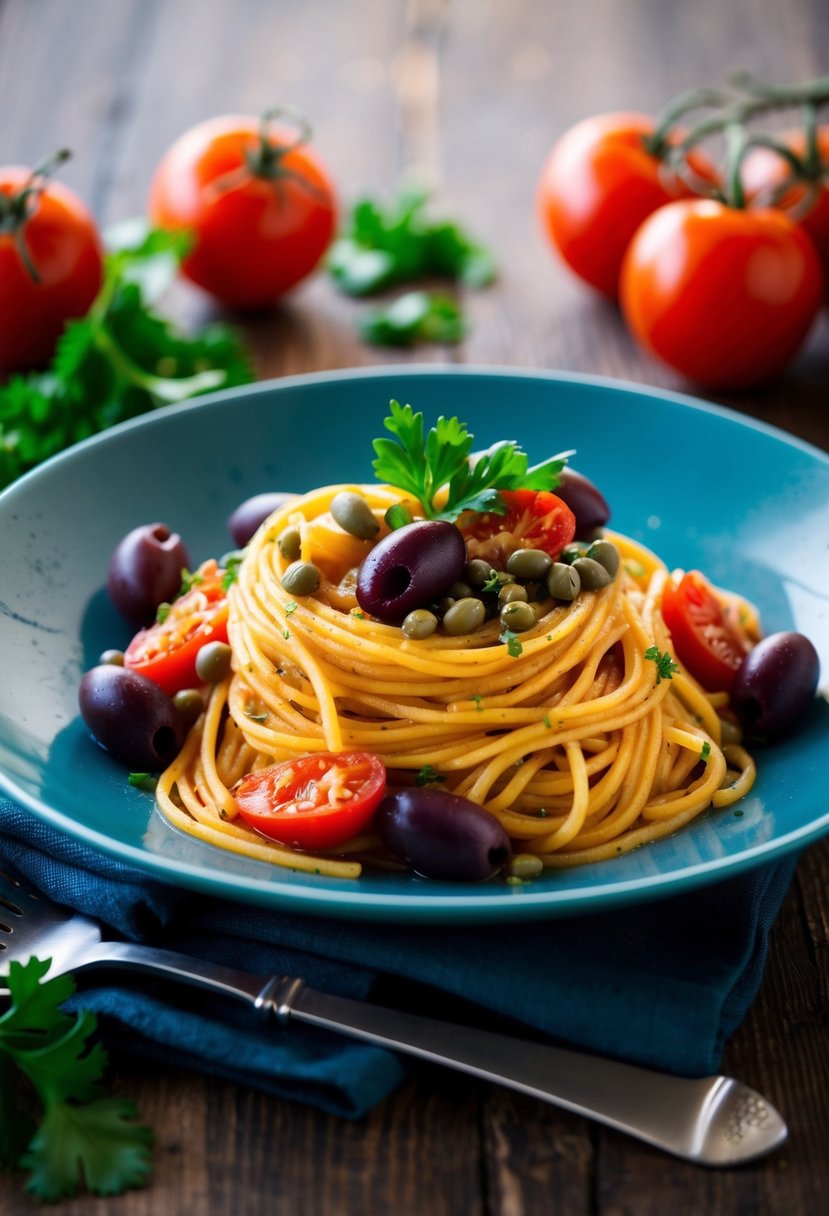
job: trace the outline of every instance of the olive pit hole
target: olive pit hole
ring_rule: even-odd
[[[165,725],[156,730],[152,738],[152,746],[155,753],[159,758],[166,765],[178,750],[178,739],[175,731],[172,727]]]
[[[389,570],[385,580],[385,590],[387,598],[393,600],[403,595],[408,589],[412,581],[412,572],[406,567],[402,565],[396,565]]]

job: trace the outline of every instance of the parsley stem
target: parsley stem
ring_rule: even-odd
[[[187,377],[167,378],[156,376],[139,368],[120,347],[104,324],[100,322],[95,328],[93,342],[127,382],[143,389],[167,403],[177,402],[201,392],[220,387],[225,381],[224,373],[218,370],[207,370]]]

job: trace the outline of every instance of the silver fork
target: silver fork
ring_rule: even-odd
[[[202,988],[249,1004],[257,1014],[283,1024],[294,1020],[331,1030],[468,1073],[530,1095],[609,1126],[687,1160],[710,1166],[732,1166],[765,1155],[783,1143],[788,1129],[776,1109],[758,1093],[733,1078],[719,1076],[697,1079],[676,1077],[571,1050],[453,1024],[316,991],[297,978],[282,976],[263,977],[155,948],[103,939],[98,923],[55,903],[8,870],[0,872],[0,980],[7,975],[10,960],[26,961],[31,955],[52,959],[50,976],[94,968],[140,971]]]

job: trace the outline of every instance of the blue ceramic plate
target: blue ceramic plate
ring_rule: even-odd
[[[78,446],[22,479],[0,498],[0,786],[39,816],[62,831],[164,880],[267,906],[327,915],[437,922],[534,918],[605,909],[708,884],[802,846],[829,829],[826,775],[829,752],[829,706],[821,700],[795,737],[759,755],[759,778],[752,794],[737,807],[707,815],[675,836],[603,864],[552,873],[518,888],[495,882],[471,887],[382,874],[350,882],[296,874],[235,856],[175,832],[153,811],[152,797],[127,785],[124,772],[93,744],[77,715],[76,691],[81,674],[107,646],[126,644],[127,632],[109,605],[103,587],[109,555],[121,536],[137,524],[162,519],[184,535],[195,563],[230,546],[225,519],[240,500],[265,489],[302,490],[330,482],[371,480],[372,447],[391,397],[412,403],[431,421],[441,412],[464,418],[481,448],[501,438],[518,439],[535,462],[560,449],[577,449],[576,466],[600,485],[613,508],[612,525],[653,547],[672,566],[695,567],[758,604],[767,632],[795,627],[820,647],[824,679],[829,671],[829,456],[773,430],[687,398],[601,380],[498,369],[364,369],[300,377],[229,392],[139,419]]]

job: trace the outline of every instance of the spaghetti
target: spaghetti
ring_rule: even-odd
[[[423,772],[497,817],[519,853],[535,856],[546,869],[606,860],[676,831],[710,807],[723,807],[748,793],[754,778],[754,764],[730,732],[726,743],[720,714],[727,706],[727,694],[709,693],[673,661],[665,672],[654,658],[670,652],[671,640],[661,614],[661,596],[670,572],[652,552],[622,535],[605,532],[620,552],[621,567],[609,586],[580,594],[572,603],[540,600],[534,626],[521,634],[519,645],[505,645],[498,617],[460,638],[437,633],[417,641],[360,611],[355,596],[355,569],[372,544],[339,531],[328,515],[333,495],[347,487],[332,486],[302,496],[277,510],[253,536],[229,594],[229,636],[233,672],[212,689],[181,753],[160,779],[156,795],[161,811],[174,826],[221,847],[292,869],[355,878],[367,860],[385,864],[383,853],[370,833],[350,841],[333,855],[311,855],[263,838],[239,819],[233,789],[245,775],[272,764],[320,752],[365,751],[383,760],[391,789],[412,786]],[[288,529],[299,531],[302,560],[313,560],[323,575],[314,595],[292,596],[281,584],[288,562],[278,543]],[[402,494],[386,486],[357,486],[379,521]]]

